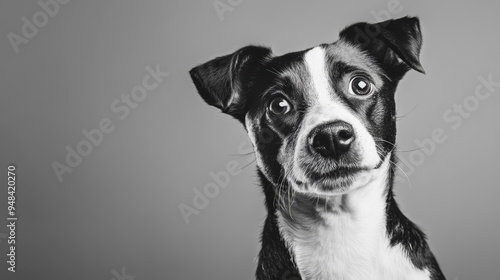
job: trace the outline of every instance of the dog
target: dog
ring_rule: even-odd
[[[396,121],[395,90],[405,73],[412,69],[425,74],[419,58],[422,39],[419,19],[415,17],[405,17],[377,23],[360,22],[349,26],[342,30],[337,41],[329,44],[322,44],[306,50],[274,56],[269,48],[258,46],[244,47],[231,54],[215,58],[190,70],[190,75],[197,90],[205,102],[240,121],[244,126],[251,140],[268,213],[263,228],[256,275],[257,280],[294,279],[315,280],[344,279],[374,279],[391,280],[414,279],[440,280],[445,278],[427,243],[425,234],[401,212],[394,198],[393,189],[395,174]]]

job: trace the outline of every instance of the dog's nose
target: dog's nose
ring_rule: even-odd
[[[341,155],[346,153],[349,149],[351,144],[355,138],[353,127],[345,121],[336,121],[335,122],[324,124],[317,127],[311,132],[308,138],[309,147],[313,152],[317,153],[326,158],[330,158],[339,159]]]

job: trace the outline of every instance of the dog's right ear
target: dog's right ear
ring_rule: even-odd
[[[258,46],[248,46],[228,55],[219,57],[191,69],[189,73],[200,95],[208,104],[218,108],[224,112],[242,121],[244,113],[246,97],[246,93],[249,84],[256,69],[260,67],[271,55],[271,49]]]
[[[357,23],[347,27],[341,31],[340,36],[343,40],[347,41],[378,58],[382,65],[388,66],[396,76],[402,77],[407,70],[412,69],[425,74],[423,67],[420,63],[419,56],[422,43],[422,35],[418,17],[403,17],[398,19],[391,19],[386,21],[373,24],[363,22]]]

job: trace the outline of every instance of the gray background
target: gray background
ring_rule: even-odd
[[[205,104],[197,94],[187,72],[194,65],[231,52],[247,44],[270,45],[276,54],[300,50],[322,43],[335,41],[340,28],[358,21],[377,21],[375,14],[388,9],[389,1],[232,1],[233,7],[220,18],[211,1],[73,1],[63,6],[16,54],[6,35],[12,31],[20,36],[24,17],[29,19],[41,9],[37,1],[9,1],[0,3],[0,81],[1,89],[0,116],[0,226],[0,235],[6,233],[7,180],[6,171],[8,163],[16,163],[18,168],[17,210],[19,218],[17,232],[17,273],[6,272],[7,242],[0,236],[0,279],[117,279],[112,272],[123,269],[137,280],[164,279],[251,279],[254,273],[259,234],[265,216],[262,194],[256,184],[255,165],[251,164],[236,176],[231,176],[229,184],[186,224],[178,208],[181,202],[191,206],[195,188],[200,190],[213,180],[208,173],[224,170],[228,162],[235,160],[242,166],[247,165],[250,157],[239,154],[238,145],[249,142],[240,124]],[[500,87],[485,100],[455,129],[442,117],[445,112],[472,96],[481,76],[500,81],[499,1],[421,1],[401,0],[391,18],[415,14],[421,18],[424,41],[421,59],[427,75],[410,71],[400,85],[397,93],[398,115],[406,115],[398,122],[400,157],[409,162],[415,149],[422,151],[414,141],[430,138],[434,129],[441,128],[448,138],[412,170],[401,162],[400,167],[409,174],[409,180],[396,184],[398,200],[404,212],[428,234],[430,244],[448,279],[500,279],[499,168]],[[63,175],[63,182],[59,182],[51,165],[54,160],[64,164],[67,144],[74,148],[84,137],[81,130],[97,128],[102,118],[110,118],[116,128],[71,172]],[[112,102],[141,83],[148,65],[154,68],[157,64],[170,75],[122,121],[110,108]]]

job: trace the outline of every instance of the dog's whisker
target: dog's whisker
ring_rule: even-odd
[[[419,105],[415,105],[410,111],[402,115],[398,116],[396,116],[396,120],[398,121],[398,120],[402,119],[414,111],[418,106]]]
[[[274,203],[275,207],[280,207],[280,209],[282,204],[281,199],[282,185],[282,181],[285,177],[284,173],[283,173],[278,177],[277,186],[277,190],[276,194],[274,198],[273,205]]]
[[[254,159],[249,162],[249,163],[238,169],[237,168],[238,172],[239,172],[251,165],[256,162],[256,158],[254,158]]]
[[[286,203],[285,198],[283,194],[285,190],[286,186],[286,179],[288,175],[286,170],[288,169],[284,168],[281,171],[277,181],[277,190],[275,198],[277,200],[278,206],[279,207],[282,209],[284,209],[285,201]]]
[[[230,156],[237,157],[239,158],[248,156],[253,155],[254,155],[254,154],[253,150],[252,152],[246,153],[230,154]]]
[[[402,168],[397,165],[394,161],[390,160],[390,163],[394,166],[398,168],[405,176],[409,184],[410,190],[412,187],[412,185],[408,175],[406,173]]]
[[[290,185],[289,184],[285,185],[287,182],[284,180],[283,180],[282,184],[285,189],[287,197],[287,201],[283,201],[284,207],[286,207],[287,202],[288,204],[288,211],[293,221],[293,215],[291,209],[291,204],[292,204],[290,195],[292,191],[293,187]],[[284,179],[286,178],[290,177],[289,176],[290,171],[286,171],[285,169],[285,175]]]
[[[399,156],[396,154],[394,155],[395,157],[398,161],[399,162],[400,162],[406,167],[409,169],[411,168],[404,162],[405,161],[400,160]]]
[[[411,152],[425,149],[422,147],[418,147],[420,148],[416,148],[411,150],[398,150],[398,152],[407,153],[407,152]]]
[[[407,181],[408,181],[410,189],[412,188],[412,185],[408,175],[406,173],[397,163],[390,159],[389,160],[390,164],[399,169],[405,176]],[[396,148],[395,146],[391,149],[390,153],[392,153],[395,149]],[[377,153],[378,153],[381,158],[382,156],[378,150],[377,148]],[[394,155],[397,159],[397,155],[394,154]]]
[[[390,142],[384,139],[377,137],[373,137],[374,141],[376,142],[380,142],[387,143],[393,146],[397,145],[395,144]]]

